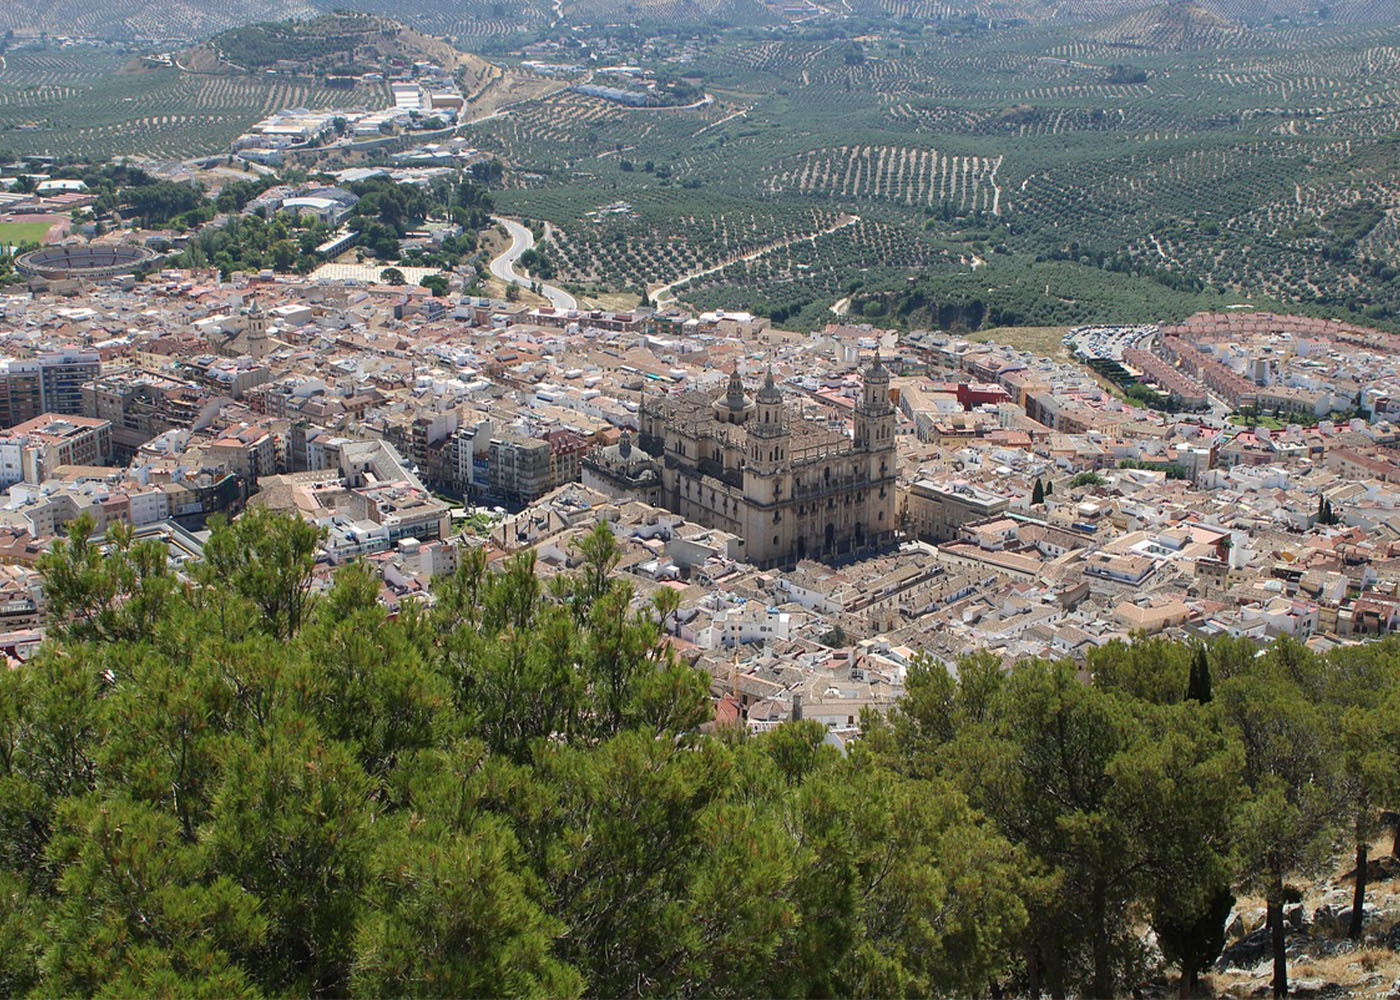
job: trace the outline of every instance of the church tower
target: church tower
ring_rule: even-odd
[[[250,307],[243,315],[245,352],[255,360],[260,360],[268,354],[270,345],[269,318],[255,299]]]
[[[244,315],[244,323],[247,333],[251,336],[262,336],[267,334],[268,328],[268,316],[262,309],[260,304],[255,299]]]
[[[784,519],[784,506],[790,498],[791,458],[789,451],[791,435],[783,404],[783,394],[776,384],[770,367],[761,388],[755,396],[752,415],[747,424],[747,452],[744,465],[744,496],[748,510],[745,532],[748,558],[764,562],[777,558],[791,548],[795,524],[790,516]]]
[[[756,396],[753,417],[748,424],[749,454],[745,462],[764,474],[770,474],[787,465],[789,459],[788,452],[790,434],[783,408],[783,396],[781,390],[777,387],[770,367],[766,375],[764,383]]]
[[[868,484],[861,497],[863,510],[857,536],[860,547],[884,545],[893,539],[895,527],[895,499],[897,480],[896,432],[897,420],[895,409],[890,399],[890,372],[884,367],[878,351],[863,373],[863,396],[855,410],[853,443],[857,454],[863,456],[864,473]]]
[[[861,403],[855,408],[854,427],[854,440],[856,448],[876,452],[894,449],[895,435],[895,411],[890,399],[890,374],[884,366],[877,350],[872,361],[863,373],[863,395]]]

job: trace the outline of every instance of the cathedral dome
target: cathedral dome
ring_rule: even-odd
[[[725,395],[715,400],[713,404],[716,419],[733,424],[741,424],[746,420],[755,408],[755,401],[745,393],[736,362],[731,371]]]
[[[660,470],[655,460],[643,450],[634,446],[630,432],[624,431],[618,443],[599,450],[594,460],[595,464],[616,476],[634,481],[639,481],[660,478]]]

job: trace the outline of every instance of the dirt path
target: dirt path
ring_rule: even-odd
[[[673,304],[677,299],[674,289],[691,281],[717,272],[734,264],[753,260],[772,252],[804,241],[813,242],[817,239],[859,222],[860,216],[843,214],[837,223],[811,234],[790,237],[759,248],[746,254],[734,257],[707,268],[695,271],[649,290],[649,297],[658,306]]]

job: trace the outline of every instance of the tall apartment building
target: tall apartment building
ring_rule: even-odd
[[[562,429],[548,432],[544,436],[549,446],[551,471],[550,477],[551,487],[555,487],[571,482],[579,481],[581,477],[581,460],[594,449],[591,440],[571,430]]]
[[[474,494],[489,489],[491,480],[489,471],[490,445],[494,435],[494,425],[488,420],[479,420],[474,422],[462,424],[452,435],[444,448],[443,481],[448,487],[465,495]]]
[[[14,359],[0,363],[0,427],[9,427],[32,420],[45,413],[76,415],[83,413],[83,385],[101,374],[101,360],[97,352],[79,351],[61,351],[29,359]]]
[[[130,457],[138,447],[157,435],[171,429],[189,427],[195,422],[201,409],[209,400],[209,393],[192,383],[179,381],[157,373],[138,371],[121,371],[107,374],[84,384],[82,415],[112,421],[114,456],[119,460]]]
[[[0,433],[0,487],[8,487],[20,481],[36,485],[48,478],[59,465],[103,465],[111,458],[112,440],[112,426],[110,421],[73,415],[42,414]]]
[[[501,431],[491,439],[489,453],[489,473],[491,492],[500,498],[514,502],[528,503],[542,496],[551,486],[551,453],[549,443],[541,439],[531,438],[508,431]]]

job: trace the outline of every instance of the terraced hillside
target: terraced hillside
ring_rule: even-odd
[[[472,131],[511,166],[504,207],[554,224],[559,275],[587,286],[659,288],[690,274],[677,293],[698,305],[759,306],[802,324],[822,322],[832,308],[899,309],[911,281],[936,298],[938,283],[1022,322],[1136,318],[1139,313],[1250,301],[1352,312],[1383,324],[1400,318],[1400,148],[1400,26],[1246,27],[1192,4],[1112,16],[1083,27],[967,27],[953,35],[889,33],[847,40],[819,30],[721,38],[703,50],[696,73],[713,103],[686,111],[646,112],[567,92]],[[825,233],[830,220],[850,216],[859,222]],[[1120,302],[1123,315],[1100,315],[1105,303]],[[1039,285],[1024,280],[1038,264]]]
[[[1034,24],[1007,24],[1013,2],[988,20],[918,28],[861,21],[827,4],[800,25],[686,32],[579,28],[576,18],[655,9],[645,0],[564,0],[509,29],[556,42],[559,61],[586,65],[637,64],[706,95],[689,107],[635,107],[568,88],[594,76],[582,68],[572,80],[519,55],[494,55],[518,89],[478,107],[500,110],[463,133],[507,166],[501,209],[553,225],[543,249],[560,280],[602,293],[665,291],[699,305],[753,306],[798,325],[822,323],[835,309],[901,317],[982,317],[1046,324],[1139,318],[1246,302],[1347,312],[1376,325],[1400,320],[1400,26],[1358,22],[1381,12],[1366,0],[1334,5],[1330,24],[1282,23],[1292,0],[1222,0],[1150,5],[1131,0],[1037,3]],[[185,73],[174,67],[132,73],[119,52],[90,48],[8,51],[0,78],[0,152],[187,155],[213,151],[249,121],[280,105],[350,105],[385,95],[329,90],[263,76]],[[508,0],[487,8],[423,2],[411,10],[461,33],[478,14],[520,15]],[[899,16],[938,19],[973,9],[963,3],[890,10]],[[704,8],[720,20],[751,0]]]
[[[644,24],[668,26],[763,26],[795,20],[836,19],[846,15],[920,23],[997,21],[1049,25],[1081,24],[1122,17],[1126,30],[1143,30],[1141,12],[1157,9],[1159,0],[843,0],[839,3],[787,2],[780,0],[560,0],[398,0],[113,0],[100,4],[77,0],[8,0],[0,6],[0,32],[43,33],[104,39],[202,39],[223,30],[260,21],[307,17],[338,10],[359,10],[388,15],[430,33],[451,37],[463,44],[529,32],[560,21],[581,25]],[[1387,0],[1244,0],[1201,0],[1200,9],[1226,23],[1252,25],[1327,21],[1334,24],[1393,23],[1394,5]],[[1149,23],[1147,33],[1169,36],[1177,29],[1165,24],[1155,33]]]
[[[0,151],[91,158],[133,154],[157,158],[180,158],[219,152],[252,122],[276,109],[300,106],[339,107],[385,105],[389,99],[385,88],[348,90],[326,88],[302,79],[186,73],[174,67],[132,69],[130,56],[115,52],[82,48],[8,52],[0,69]]]
[[[110,0],[96,4],[88,0],[7,0],[0,7],[0,33],[10,30],[25,34],[46,34],[122,40],[137,39],[200,39],[236,25],[259,21],[313,16],[320,11],[311,0]]]

